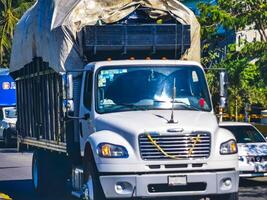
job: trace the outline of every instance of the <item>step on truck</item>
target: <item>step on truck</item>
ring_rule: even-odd
[[[33,149],[32,172],[33,186],[36,192],[43,195],[65,187],[71,187],[71,193],[78,198],[90,200],[159,198],[207,197],[214,199],[237,200],[238,196],[237,148],[235,138],[229,131],[219,128],[214,112],[209,91],[202,66],[198,62],[178,60],[197,50],[194,42],[197,37],[193,37],[196,30],[193,13],[177,1],[112,1],[96,1],[90,0],[78,1],[48,1],[40,0],[25,14],[16,26],[11,59],[12,76],[16,79],[18,120],[17,129],[20,150]]]

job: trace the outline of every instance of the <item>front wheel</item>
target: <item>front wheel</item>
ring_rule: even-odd
[[[93,156],[91,153],[85,153],[84,160],[84,189],[84,200],[106,200],[100,181],[99,176]]]

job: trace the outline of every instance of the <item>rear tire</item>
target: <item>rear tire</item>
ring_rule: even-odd
[[[6,148],[10,147],[10,142],[11,144],[10,140],[10,136],[7,131],[8,130],[4,130],[3,135],[4,145]]]
[[[38,195],[46,195],[47,187],[47,176],[45,166],[45,159],[44,152],[38,150],[34,152],[32,160],[32,182],[34,190]]]
[[[69,172],[69,165],[65,156],[57,154],[58,153],[49,152],[42,150],[38,150],[34,152],[32,163],[32,177],[33,187],[36,193],[43,196],[49,196],[49,192],[50,193],[54,195],[61,195],[65,193],[67,189],[67,179],[70,173]]]
[[[16,145],[16,140],[11,138],[13,137],[11,136],[15,133],[12,133],[13,129],[12,131],[9,127],[8,129],[5,129],[3,133],[4,141],[4,143],[5,147],[9,148],[10,147],[15,147]]]

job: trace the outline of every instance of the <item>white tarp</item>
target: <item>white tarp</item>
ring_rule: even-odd
[[[191,25],[191,47],[183,57],[189,60],[200,61],[200,26],[193,12],[177,0],[38,0],[34,6],[26,12],[17,25],[15,31],[13,42],[10,69],[13,72],[23,68],[25,64],[31,62],[33,57],[42,57],[44,61],[48,62],[50,67],[54,68],[57,72],[67,70],[80,69],[84,66],[81,53],[81,47],[77,41],[77,35],[82,28],[87,25],[93,25],[97,23],[113,23],[122,19],[131,13],[140,6],[152,8],[151,12],[149,13],[150,17],[156,18],[166,14],[170,14],[178,21],[182,24],[186,24]]]

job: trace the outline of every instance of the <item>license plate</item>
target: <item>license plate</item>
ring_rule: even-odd
[[[185,176],[169,176],[168,179],[168,183],[170,186],[183,185],[187,185],[187,177]]]

